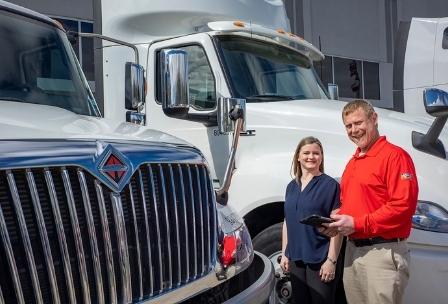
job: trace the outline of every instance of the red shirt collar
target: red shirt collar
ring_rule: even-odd
[[[354,155],[353,156],[354,158],[358,158],[368,156],[376,156],[386,143],[386,136],[380,136],[370,148],[366,153],[360,156],[361,150],[359,147],[356,150]]]

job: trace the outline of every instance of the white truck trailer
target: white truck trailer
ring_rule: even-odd
[[[145,64],[147,86],[145,107],[134,107],[124,102],[123,63],[134,55],[128,48],[115,44],[105,43],[101,51],[101,75],[96,84],[97,89],[103,90],[104,97],[105,117],[117,121],[130,118],[188,141],[200,149],[209,163],[212,176],[217,187],[225,186],[228,156],[236,151],[232,148],[232,137],[221,132],[226,130],[227,117],[222,115],[222,101],[239,103],[246,102],[245,130],[241,134],[235,161],[235,173],[228,194],[229,203],[244,219],[254,240],[254,248],[270,256],[275,265],[280,251],[280,237],[285,187],[291,178],[290,171],[293,152],[300,138],[311,135],[318,137],[324,145],[326,173],[336,178],[340,177],[355,148],[347,138],[341,119],[342,102],[330,100],[313,68],[314,62],[324,58],[319,50],[299,37],[287,32],[287,19],[278,14],[283,11],[282,1],[131,1],[104,0],[96,2],[95,21],[102,29],[101,34],[130,42],[139,51],[139,61]],[[446,285],[448,269],[448,164],[446,153],[448,134],[440,128],[446,118],[445,107],[434,113],[442,116],[428,133],[432,121],[396,112],[378,109],[380,133],[409,152],[415,162],[420,188],[418,208],[409,242],[411,249],[411,277],[405,296],[405,303],[443,303],[446,298]],[[277,300],[286,303],[290,294],[289,284],[279,272],[277,287]]]
[[[184,141],[167,134],[129,123],[107,120],[102,117],[62,26],[50,18],[18,6],[0,0],[0,303],[172,303],[176,302],[197,303],[224,301],[228,303],[261,303],[267,300],[274,283],[273,268],[268,258],[254,253],[249,233],[241,218],[228,206],[217,204],[208,165],[200,151]],[[143,83],[142,68],[134,63],[128,65],[128,78],[120,80],[126,83],[127,95],[134,103],[142,101]]]

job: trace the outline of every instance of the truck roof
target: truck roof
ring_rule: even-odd
[[[39,13],[18,5],[13,4],[5,1],[0,1],[0,10],[8,11],[9,12],[31,18],[39,20],[57,27],[62,29],[62,27],[54,20],[45,15]]]

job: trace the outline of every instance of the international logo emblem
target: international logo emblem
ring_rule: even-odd
[[[97,169],[102,174],[115,190],[121,191],[125,184],[127,184],[131,174],[131,167],[126,157],[120,152],[109,144],[99,157]]]

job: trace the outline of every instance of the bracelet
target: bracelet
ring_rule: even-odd
[[[328,257],[327,258],[328,262],[329,261],[334,265],[336,265],[337,261],[338,260],[333,260],[332,258]]]

